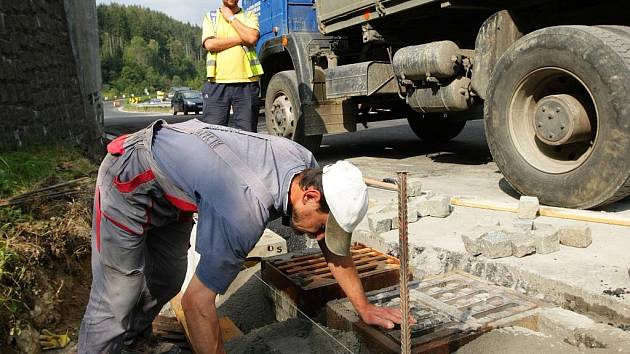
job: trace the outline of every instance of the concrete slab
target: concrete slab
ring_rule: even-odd
[[[452,270],[463,270],[502,285],[581,313],[590,315],[607,323],[630,324],[630,290],[630,279],[627,272],[630,262],[630,228],[626,227],[592,223],[587,223],[592,231],[593,243],[586,249],[561,246],[558,252],[547,255],[536,254],[520,258],[513,257],[493,260],[472,256],[466,252],[461,237],[481,220],[494,220],[504,225],[510,225],[515,217],[515,213],[456,207],[447,219],[431,218],[422,218],[417,222],[409,225],[410,255],[416,280],[428,275],[436,275]],[[354,240],[391,254],[397,254],[398,231],[394,230],[377,236],[364,231],[355,233]],[[584,222],[543,217],[539,217],[536,221],[558,227],[562,225],[580,225]],[[392,198],[392,193],[370,189],[370,199]]]

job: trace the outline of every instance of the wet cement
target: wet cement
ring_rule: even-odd
[[[579,353],[598,354],[619,353],[605,348],[588,348],[584,346],[578,347],[572,345],[565,342],[560,338],[518,327],[508,327],[492,331],[474,340],[456,351],[457,354],[477,354],[481,353],[488,354],[529,354],[534,353],[575,354]]]
[[[266,287],[255,275],[249,279],[217,309],[218,316],[228,316],[233,322],[242,332],[247,333],[254,329],[268,325],[275,322],[274,309],[270,299],[264,296]],[[260,271],[255,274],[260,277]]]
[[[226,351],[231,354],[317,354],[346,353],[349,352],[338,344],[320,329],[305,319],[294,318],[286,321],[272,324],[252,331],[246,335],[234,339],[224,344]],[[326,330],[355,354],[361,351],[360,344],[353,333],[340,331],[326,328]]]

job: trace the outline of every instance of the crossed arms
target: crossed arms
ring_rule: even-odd
[[[259,30],[247,26],[235,18],[231,23],[231,25],[239,36],[225,38],[209,37],[203,39],[203,47],[210,52],[219,52],[236,46],[243,45],[250,47],[254,46],[259,38]],[[224,6],[220,10],[222,15],[226,21],[235,14],[230,9]]]

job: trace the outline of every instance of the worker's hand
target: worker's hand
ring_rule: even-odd
[[[371,304],[367,304],[366,306],[358,310],[359,315],[364,322],[369,325],[377,325],[387,329],[392,329],[396,324],[400,324],[402,321],[402,317],[400,309],[387,307],[381,307]],[[409,321],[414,325],[415,321],[410,315]]]
[[[59,334],[57,335],[45,329],[40,333],[40,345],[43,350],[56,349],[60,349],[65,347],[70,343],[70,339],[67,333],[63,334]]]
[[[229,17],[234,16],[234,14],[231,9],[225,6],[222,6],[220,10],[222,15],[227,22],[229,18]]]

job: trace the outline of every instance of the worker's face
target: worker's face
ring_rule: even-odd
[[[325,235],[325,229],[329,213],[320,211],[320,195],[318,191],[313,189],[309,189],[304,192],[302,197],[293,207],[291,221],[291,226],[295,233],[300,234],[304,234],[308,237],[319,241],[323,239]]]
[[[239,0],[223,0],[223,5],[229,8],[234,8],[238,6],[238,4]]]

